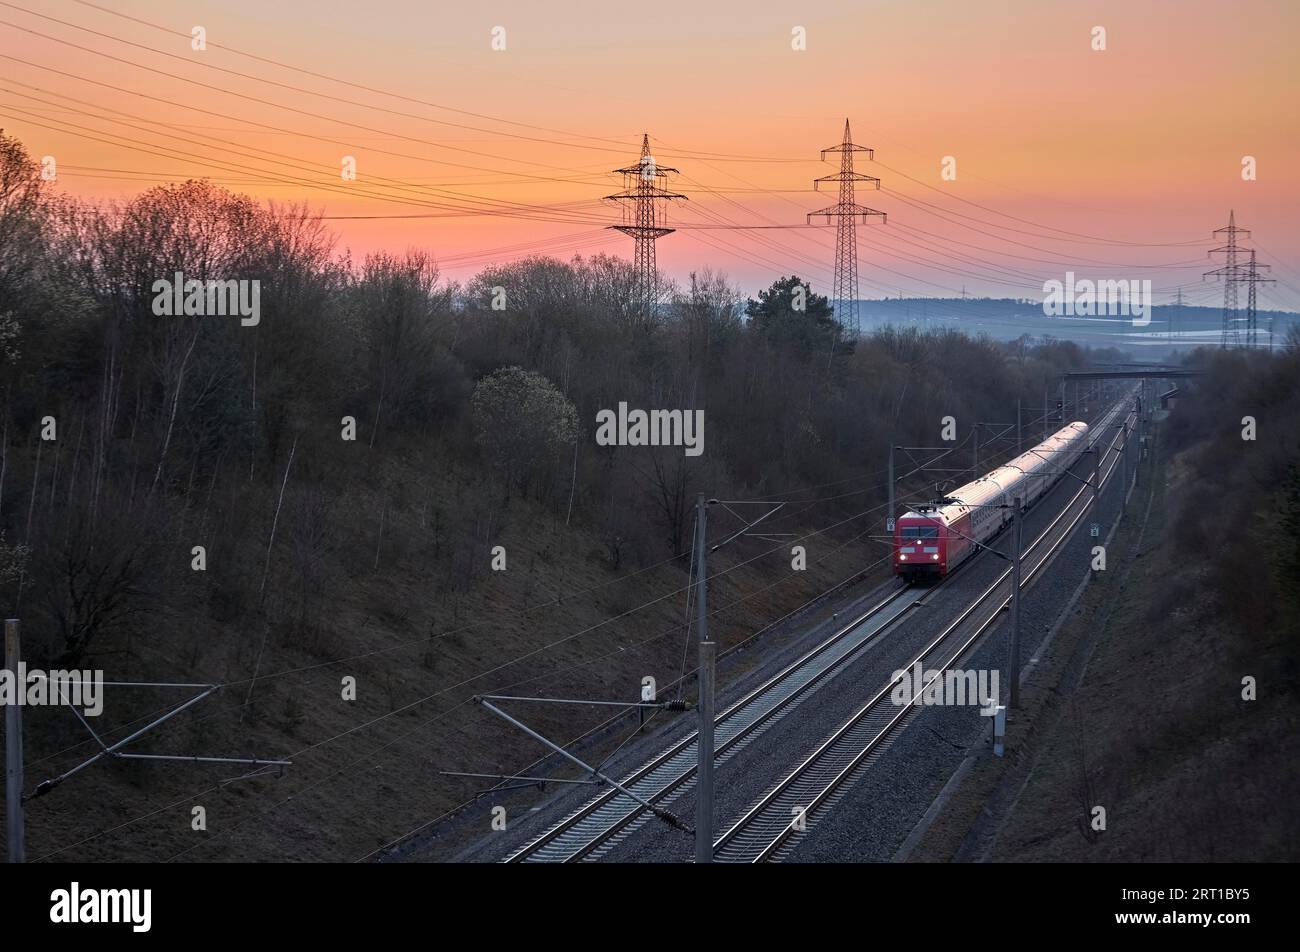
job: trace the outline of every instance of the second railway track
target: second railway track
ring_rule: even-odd
[[[716,841],[715,853],[720,861],[762,861],[778,855],[793,829],[792,810],[807,819],[829,804],[844,782],[905,718],[911,707],[876,710],[889,693],[889,685]],[[900,586],[717,715],[715,722],[716,763],[734,754],[812,689],[841,668],[923,602],[930,595]],[[506,857],[505,862],[574,862],[598,857],[651,817],[643,806],[616,789],[608,789]],[[663,804],[693,787],[697,757],[696,735],[693,731],[621,780],[625,787],[652,804]],[[1043,553],[1043,544],[1068,517],[1086,490],[1081,489],[1025,551],[1029,566],[1022,583],[1026,586],[1036,577],[1087,510],[1086,504]],[[935,656],[956,641],[954,635],[992,596],[1010,574],[1008,569],[921,653],[920,660]],[[972,646],[1001,612],[1001,605],[960,647],[949,664]],[[1117,463],[1112,454],[1103,486]],[[846,745],[863,755],[842,756]]]
[[[837,801],[854,777],[880,755],[917,707],[911,703],[896,705],[891,696],[895,684],[886,685],[744,814],[714,844],[714,860],[721,862],[762,862],[781,858],[788,852],[793,840],[818,816]],[[952,667],[995,625],[1011,598],[1005,590],[1012,572],[1008,567],[913,659],[913,664],[941,672]],[[1077,491],[1026,552],[1022,588],[1028,587],[1047,566],[1089,510],[1089,501],[1082,498],[1090,491],[1086,486]],[[1106,449],[1110,462],[1103,461],[1102,489],[1108,483],[1120,459],[1114,440]],[[926,684],[913,691],[912,698],[920,696]]]
[[[900,586],[839,630],[720,713],[715,722],[716,757],[735,751],[794,702],[910,611],[919,601],[915,592]],[[599,848],[608,845],[646,813],[643,807],[617,790],[611,788],[508,857],[506,862],[567,862],[581,860]],[[658,803],[671,794],[685,790],[694,778],[697,757],[696,736],[694,731],[622,781],[623,785],[651,803]]]

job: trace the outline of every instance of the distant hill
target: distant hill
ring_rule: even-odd
[[[1146,358],[1157,358],[1219,341],[1222,315],[1220,307],[1154,305],[1149,325],[1139,328],[1126,318],[1047,317],[1039,300],[972,298],[890,298],[858,301],[859,321],[863,332],[883,326],[953,327],[974,335],[985,334],[997,341],[1008,341],[1027,335],[1035,339],[1050,338],[1069,340],[1092,347],[1122,347]],[[1300,315],[1287,311],[1262,310],[1257,313],[1259,347],[1268,347],[1270,323],[1279,343],[1292,325],[1300,324]]]

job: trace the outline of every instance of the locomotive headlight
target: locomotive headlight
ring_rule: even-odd
[[[900,554],[900,557],[899,555],[901,561],[906,561],[907,559],[907,555],[905,554]]]
[[[936,561],[939,560],[939,556],[937,553],[932,555],[932,559]]]

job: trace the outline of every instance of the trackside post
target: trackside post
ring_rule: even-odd
[[[1012,607],[1013,611],[1013,623],[1010,644],[1009,675],[1010,679],[1009,708],[1016,708],[1019,704],[1019,675],[1020,671],[1019,656],[1021,625],[1021,571],[1022,549],[1022,525],[1023,519],[1022,498],[1018,495],[1014,500],[1014,547]]]
[[[712,862],[713,842],[714,685],[715,644],[708,637],[707,623],[706,514],[707,508],[704,494],[700,493],[697,498],[696,546],[697,586],[696,591],[699,663],[699,698],[698,702],[699,722],[697,744],[698,761],[697,775],[696,863],[708,863]]]
[[[23,788],[23,760],[21,715],[22,707],[16,701],[5,706],[6,807],[8,863],[25,863],[24,823],[22,794]],[[4,658],[5,668],[12,673],[15,685],[20,683],[18,675],[20,659],[20,628],[18,619],[6,619],[4,633]]]

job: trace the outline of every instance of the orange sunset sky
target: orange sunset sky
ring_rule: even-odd
[[[217,2],[22,0],[0,3],[0,124],[37,158],[54,157],[58,188],[94,200],[120,201],[154,184],[200,176],[263,199],[305,201],[325,213],[343,251],[428,247],[451,279],[465,280],[484,264],[528,254],[631,253],[631,239],[606,229],[620,214],[604,197],[622,186],[610,170],[635,163],[646,131],[657,163],[681,169],[670,185],[690,197],[668,216],[680,230],[658,242],[659,268],[677,281],[706,266],[725,273],[748,294],[782,274],[797,273],[828,292],[835,232],[804,226],[805,213],[833,203],[834,193],[813,193],[812,179],[836,171],[818,152],[838,142],[847,116],[856,142],[876,150],[857,170],[882,179],[881,191],[859,191],[859,202],[889,213],[889,222],[859,228],[860,294],[1041,296],[1043,281],[1073,269],[1082,276],[1151,278],[1160,304],[1183,286],[1190,304],[1219,302],[1223,287],[1200,278],[1231,207],[1278,283],[1261,287],[1261,307],[1300,308],[1298,3],[1236,0],[814,2],[810,0],[625,3],[224,0]],[[356,182],[339,177],[344,155],[357,158]],[[1242,156],[1256,157],[1257,180],[1242,180]],[[956,158],[956,182],[940,178],[943,157]],[[1094,26],[1106,28],[1106,50],[1092,49]],[[191,49],[195,26],[206,30],[207,49]],[[806,31],[806,50],[792,50],[793,28]],[[493,50],[493,28],[504,27],[505,50]]]

